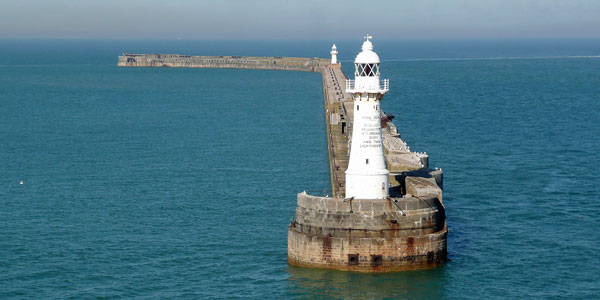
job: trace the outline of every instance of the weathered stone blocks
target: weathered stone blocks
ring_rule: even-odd
[[[297,195],[297,204],[296,219],[290,224],[288,232],[288,260],[290,264],[300,266],[366,272],[385,272],[432,267],[446,261],[446,230],[444,208],[437,196],[432,194],[421,197],[412,197],[392,198],[379,200],[347,199],[311,196],[303,192]]]

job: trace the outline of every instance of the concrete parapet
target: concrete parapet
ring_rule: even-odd
[[[408,195],[420,197],[425,197],[433,195],[441,199],[442,195],[442,191],[438,186],[435,179],[433,178],[417,177],[407,176],[405,180],[406,190],[406,194]]]
[[[422,169],[426,167],[425,163],[429,162],[426,156],[421,156],[417,153],[409,152],[410,153],[387,154],[385,156],[387,168],[390,172],[398,172],[416,170]]]
[[[410,148],[400,137],[400,135],[394,135],[383,133],[382,136],[382,140],[384,148],[386,153],[398,154],[399,153],[406,153],[410,152]]]
[[[310,195],[305,192],[297,193],[297,207],[314,210],[324,211],[330,213],[367,213],[371,216],[388,213],[395,213],[404,211],[408,213],[415,211],[427,209],[433,209],[431,201],[435,200],[436,196],[431,196],[431,199],[416,198],[410,196],[398,198],[378,199],[374,200],[370,199],[345,199]]]

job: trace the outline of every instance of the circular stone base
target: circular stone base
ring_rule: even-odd
[[[366,234],[358,230],[350,237],[336,237],[331,234],[324,236],[306,232],[299,232],[297,224],[292,223],[288,232],[288,261],[290,265],[305,267],[334,269],[339,270],[365,272],[388,272],[431,268],[447,262],[446,228],[434,233],[417,236],[406,236],[390,238],[380,237],[360,237]]]

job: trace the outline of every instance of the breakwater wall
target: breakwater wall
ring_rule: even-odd
[[[352,96],[345,92],[346,77],[340,64],[331,64],[329,59],[315,58],[224,56],[191,56],[171,54],[125,54],[118,59],[118,67],[231,68],[320,72],[322,76],[323,95],[330,170],[331,192],[328,196],[313,196],[304,192],[297,194],[296,213],[288,228],[288,261],[291,265],[365,272],[384,272],[426,268],[444,263],[447,258],[447,231],[444,206],[442,200],[443,174],[440,169],[429,169],[429,156],[425,153],[411,151],[410,147],[403,141],[397,128],[392,121],[393,117],[382,112],[382,140],[386,165],[389,172],[389,198],[377,200],[345,199],[345,172],[348,166],[354,117]]]
[[[238,56],[196,56],[173,54],[124,54],[118,58],[118,67],[171,67],[194,68],[224,68],[281,70],[297,71],[320,72],[328,64],[328,60],[320,58],[277,57],[260,57]]]

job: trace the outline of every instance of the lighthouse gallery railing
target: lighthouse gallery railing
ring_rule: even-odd
[[[389,91],[389,79],[384,79],[379,81],[379,85],[377,86],[360,86],[356,87],[355,80],[351,79],[347,79],[346,82],[346,91],[366,91],[364,92],[372,91],[377,92],[381,91],[385,92]]]

